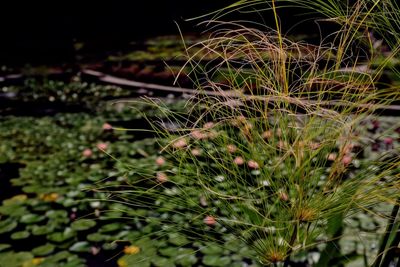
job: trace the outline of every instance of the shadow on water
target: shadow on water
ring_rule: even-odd
[[[18,194],[23,193],[20,187],[13,186],[10,180],[13,178],[15,178],[19,177],[19,170],[24,167],[24,165],[19,163],[4,163],[0,164],[0,200],[3,200],[9,198]]]

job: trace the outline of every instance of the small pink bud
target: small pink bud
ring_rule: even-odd
[[[71,213],[69,217],[70,217],[71,220],[75,220],[76,218],[77,217],[75,212],[74,212],[72,213]]]
[[[346,155],[342,158],[342,162],[345,166],[349,165],[352,161],[352,157],[348,155]]]
[[[330,153],[327,158],[329,162],[330,161],[335,161],[337,157],[337,154],[335,153]]]
[[[232,144],[228,144],[230,145],[227,145],[227,149],[229,153],[235,153],[237,149],[238,148],[234,145]]]
[[[249,168],[253,169],[257,169],[259,168],[259,164],[255,161],[253,160],[249,160],[248,163],[247,162]]]
[[[320,143],[312,142],[311,141],[310,145],[309,145],[312,150],[316,150],[321,146]]]
[[[195,139],[199,140],[207,138],[207,135],[199,130],[195,130],[191,132],[191,136]]]
[[[113,129],[112,125],[111,125],[108,123],[104,123],[102,127],[103,130],[112,130]]]
[[[216,224],[216,219],[212,216],[209,215],[205,217],[204,220],[203,220],[206,225],[212,226]]]
[[[384,143],[387,145],[392,145],[393,143],[393,139],[394,138],[388,137],[384,139]]]
[[[92,150],[87,148],[88,149],[86,149],[82,152],[83,156],[87,158],[92,156],[93,152],[92,154]]]
[[[217,136],[218,138],[218,132],[213,130],[211,131],[210,132],[206,134],[206,138],[215,139]]]
[[[172,147],[177,148],[183,148],[187,146],[187,143],[185,139],[181,138],[177,140],[172,144]]]
[[[209,122],[205,123],[203,127],[206,129],[208,129],[212,128],[215,124],[212,122]]]
[[[279,137],[283,136],[282,135],[282,129],[280,128],[279,127],[276,131],[276,135]]]
[[[280,149],[284,149],[285,147],[285,142],[283,141],[279,141],[277,145],[278,148]]]
[[[98,149],[103,151],[107,149],[108,145],[105,143],[98,143],[97,146]]]
[[[244,159],[241,157],[239,156],[237,157],[233,160],[234,164],[238,165],[239,166],[244,164]]]
[[[268,130],[262,133],[262,138],[265,139],[270,139],[272,136],[272,131]]]
[[[100,248],[93,246],[90,248],[90,252],[92,255],[96,255],[100,252]]]
[[[161,156],[159,156],[155,161],[158,166],[162,166],[166,163],[165,159]]]
[[[280,200],[285,202],[289,200],[289,197],[287,193],[282,190],[280,190],[278,194],[278,196]]]
[[[201,154],[201,150],[197,148],[195,148],[191,150],[191,154],[194,156],[200,156]]]
[[[159,172],[156,174],[156,178],[158,182],[163,183],[168,181],[168,179],[167,175],[163,172]]]

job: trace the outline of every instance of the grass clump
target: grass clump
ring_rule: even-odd
[[[329,236],[330,223],[338,218],[346,218],[360,212],[372,212],[373,207],[384,202],[396,206],[399,186],[399,150],[379,155],[373,160],[363,160],[363,154],[369,141],[360,132],[360,127],[374,112],[399,98],[396,88],[381,84],[379,79],[386,65],[371,69],[374,54],[363,51],[370,43],[369,36],[362,35],[367,20],[379,3],[371,6],[365,1],[357,1],[358,5],[349,5],[345,14],[337,17],[346,23],[329,44],[324,42],[317,46],[288,40],[281,32],[275,1],[268,1],[276,21],[276,29],[255,29],[235,23],[217,23],[210,38],[196,45],[196,53],[192,56],[188,47],[190,73],[198,87],[198,94],[187,102],[188,113],[170,113],[169,118],[175,128],[165,127],[165,123],[153,123],[161,138],[162,151],[170,161],[171,167],[154,188],[143,187],[143,182],[154,177],[149,176],[132,184],[136,198],[139,194],[143,201],[139,204],[154,208],[161,203],[151,202],[155,195],[165,194],[165,201],[180,214],[187,208],[199,217],[186,218],[185,223],[173,227],[194,238],[211,238],[217,242],[220,233],[228,232],[247,243],[256,252],[259,262],[266,265],[289,265],[291,256],[314,248],[337,237]],[[198,50],[207,60],[206,64],[194,59]],[[168,113],[158,101],[149,99],[149,103]],[[209,228],[196,224],[200,217]],[[364,44],[358,51],[353,44]],[[259,1],[240,1],[244,4]]]

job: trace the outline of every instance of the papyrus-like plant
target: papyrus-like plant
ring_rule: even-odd
[[[142,205],[157,205],[148,200],[157,195],[195,213],[209,225],[217,223],[253,248],[260,262],[266,265],[288,264],[288,258],[293,254],[312,248],[322,242],[328,242],[330,237],[326,235],[328,222],[334,218],[345,218],[361,210],[370,211],[373,206],[383,202],[396,205],[399,188],[399,157],[397,153],[386,154],[369,161],[361,160],[358,169],[354,168],[354,163],[368,143],[359,130],[359,126],[375,112],[399,97],[396,89],[378,82],[387,60],[377,66],[370,36],[364,32],[388,19],[388,28],[397,15],[391,13],[385,18],[388,1],[358,1],[354,4],[344,4],[340,1],[293,1],[297,4],[314,7],[344,25],[330,44],[323,42],[317,46],[289,40],[280,32],[278,12],[274,1],[267,2],[275,17],[277,28],[254,29],[231,23],[212,22],[218,25],[208,39],[188,49],[190,73],[198,87],[198,94],[189,101],[187,114],[172,114],[168,117],[175,126],[173,131],[164,124],[154,124],[162,139],[162,152],[173,164],[166,189],[143,187],[143,179],[133,184],[134,194],[142,196]],[[261,1],[243,1],[232,8],[259,3]],[[203,60],[194,62],[192,51],[203,56]],[[167,178],[160,176],[159,185],[166,185]],[[150,175],[143,175],[144,180],[154,178]],[[395,59],[396,47],[390,56]],[[178,190],[180,194],[173,194],[170,190]],[[196,232],[201,238],[205,232]]]

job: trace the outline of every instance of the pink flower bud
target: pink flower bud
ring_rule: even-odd
[[[91,149],[88,148],[86,149],[82,152],[83,156],[87,158],[92,156],[92,154],[93,154]]]
[[[262,133],[262,138],[266,140],[271,138],[272,136],[272,131],[268,130]]]
[[[329,162],[330,161],[335,161],[337,157],[337,154],[335,153],[330,153],[327,158]]]
[[[98,143],[97,146],[98,149],[103,151],[107,149],[108,146],[107,143]]]
[[[173,149],[174,148],[183,148],[187,146],[187,143],[185,139],[181,138],[177,140],[172,144]]]
[[[346,155],[342,158],[342,162],[345,166],[349,165],[352,161],[352,157],[348,155]]]
[[[253,169],[257,169],[259,168],[259,164],[255,161],[253,160],[249,160],[248,163],[247,162],[249,168]]]
[[[393,143],[393,139],[394,138],[388,137],[384,139],[384,143],[387,145],[392,145]]]
[[[207,135],[199,130],[195,130],[191,132],[191,136],[195,139],[199,140],[207,138]]]
[[[206,129],[208,129],[212,128],[215,124],[212,122],[209,122],[205,123],[203,127]]]
[[[227,151],[230,153],[235,153],[237,149],[238,148],[234,145],[232,144],[228,144],[230,145],[227,145]]]
[[[108,123],[104,123],[102,127],[103,130],[112,130],[113,129],[112,125],[111,125]]]
[[[164,165],[166,161],[165,160],[162,156],[159,156],[155,161],[158,166],[163,166]]]
[[[191,150],[191,154],[194,156],[200,156],[201,154],[201,150],[197,148],[195,148]]]
[[[212,226],[216,224],[216,219],[212,216],[209,215],[205,217],[204,220],[203,220],[206,225]]]
[[[244,159],[241,157],[239,156],[237,157],[233,160],[234,164],[238,165],[239,166],[244,164]]]
[[[159,172],[156,174],[156,178],[158,182],[163,183],[168,181],[168,179],[167,175],[163,172]]]

